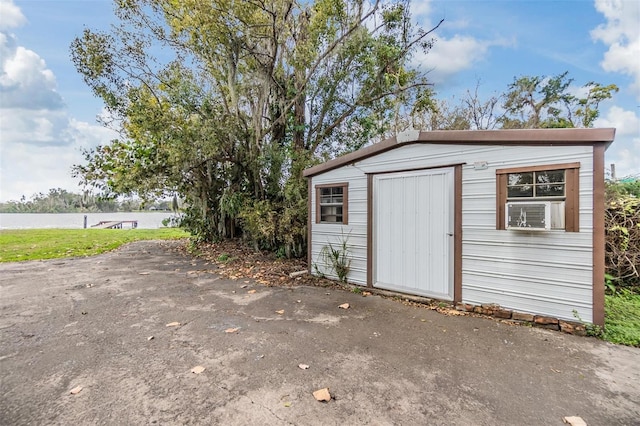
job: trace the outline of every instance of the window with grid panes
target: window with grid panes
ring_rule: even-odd
[[[347,199],[348,184],[344,184],[328,185],[320,185],[316,187],[316,202],[317,206],[316,213],[316,223],[332,223],[347,224]]]
[[[579,232],[579,173],[580,163],[565,163],[561,164],[511,168],[496,170],[497,181],[497,214],[496,229],[505,229],[505,206],[507,202],[547,201],[551,202],[551,229],[563,229],[570,232]]]
[[[511,173],[507,174],[507,201],[522,201],[531,200],[540,201],[563,200],[565,196],[565,170],[549,170],[547,171],[538,171]]]

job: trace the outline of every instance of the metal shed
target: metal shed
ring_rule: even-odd
[[[476,305],[494,303],[515,311],[575,321],[575,312],[584,321],[602,325],[604,320],[604,152],[614,138],[615,129],[536,129],[532,130],[449,131],[408,131],[381,142],[305,170],[309,188],[308,257],[311,272],[337,278],[336,272],[321,253],[328,247],[336,247],[346,240],[350,268],[347,280],[354,284]]]

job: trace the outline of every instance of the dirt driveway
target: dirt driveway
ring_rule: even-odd
[[[580,416],[590,425],[640,425],[640,350],[545,330],[513,326],[482,318],[449,316],[375,296],[364,296],[340,290],[311,287],[265,287],[252,282],[223,280],[210,272],[201,260],[189,258],[175,250],[176,242],[138,242],[93,258],[6,264],[0,265],[0,425],[45,424],[167,424],[312,425],[316,424],[499,425],[561,425],[563,416]],[[311,392],[328,386],[333,398],[329,403],[316,401]],[[198,375],[191,371],[196,365],[206,369]],[[78,394],[69,391],[82,386]],[[348,302],[349,309],[338,308]]]

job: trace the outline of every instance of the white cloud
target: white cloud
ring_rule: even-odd
[[[71,166],[83,162],[82,150],[106,143],[117,136],[114,132],[100,126],[78,121],[71,116],[57,88],[55,75],[47,66],[43,58],[33,51],[19,45],[15,37],[7,32],[6,28],[14,28],[27,21],[18,8],[10,1],[0,0],[1,27],[0,34],[0,200],[18,200],[23,195],[30,197],[36,193],[59,187],[71,191],[78,191],[77,182],[71,178]]]
[[[28,143],[11,140],[9,144],[5,144],[5,135],[1,136],[3,142],[0,148],[0,200],[4,201],[21,199],[22,194],[28,198],[39,192],[46,192],[51,188],[62,188],[72,192],[79,192],[78,182],[71,177],[71,169],[74,164],[80,164],[84,162],[82,150],[91,148],[109,141],[117,136],[114,132],[108,129],[70,118],[67,122],[65,127],[57,130],[68,143],[64,145],[51,145],[44,148]],[[46,133],[46,125],[41,130],[48,138],[56,134],[56,130]]]
[[[61,96],[56,90],[56,80],[52,71],[48,69],[44,60],[36,53],[17,44],[13,36],[0,32],[0,50],[2,57],[0,64],[0,108],[49,109],[63,109],[64,103]]]
[[[410,3],[410,10],[411,16],[414,21],[418,21],[425,22],[429,16],[431,12],[431,6],[430,1],[426,0],[420,1],[414,1]]]
[[[607,153],[607,161],[616,165],[616,177],[621,178],[627,177],[629,176],[640,177],[640,137],[628,138],[628,141],[621,146],[617,146],[620,142],[616,136],[616,140]]]
[[[636,136],[640,137],[640,117],[632,111],[628,111],[618,106],[612,106],[607,112],[606,116],[597,118],[594,127],[612,127],[616,128],[616,136]]]
[[[571,95],[579,98],[583,98],[587,96],[589,92],[589,88],[586,86],[578,86],[574,84],[572,84],[567,88],[567,92]]]
[[[72,142],[64,132],[69,123],[69,118],[65,110],[50,110],[44,109],[34,110],[30,110],[19,108],[2,108],[1,111],[3,118],[0,122],[0,132],[2,136],[3,145],[8,145],[16,143],[38,146],[63,145],[70,145]]]
[[[0,15],[3,19],[0,19],[0,30],[6,30],[19,27],[25,24],[27,20],[20,10],[13,2],[13,0],[0,0]]]
[[[640,117],[635,112],[626,110],[618,106],[612,106],[604,116],[598,118],[594,124],[595,127],[612,127],[616,128],[616,139],[607,152],[607,159],[608,163],[615,163],[617,176],[622,177],[631,175],[640,176]]]
[[[425,53],[421,52],[415,56],[413,62],[424,69],[430,70],[428,77],[432,83],[441,83],[447,80],[451,76],[456,73],[473,67],[478,62],[486,58],[487,51],[493,45],[502,44],[497,42],[481,40],[468,36],[456,35],[449,39],[436,37],[436,41],[432,49]]]
[[[595,0],[595,8],[606,17],[606,23],[600,25],[591,32],[592,38],[603,42],[609,49],[605,54],[601,66],[605,71],[622,73],[630,76],[633,80],[631,87],[639,100],[640,98],[640,2],[636,0]]]
[[[79,153],[66,147],[49,147],[46,152],[39,150],[34,150],[32,146],[24,144],[13,144],[10,149],[2,149],[2,156],[0,170],[0,201],[18,200],[24,195],[27,199],[40,192],[46,192],[51,188],[62,188],[74,192],[78,192],[78,186],[70,177],[71,165],[81,160]]]

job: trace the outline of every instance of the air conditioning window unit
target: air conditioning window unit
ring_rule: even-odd
[[[546,201],[530,201],[528,202],[510,202],[506,203],[505,213],[506,229],[516,230],[537,231],[551,230],[551,202]]]

